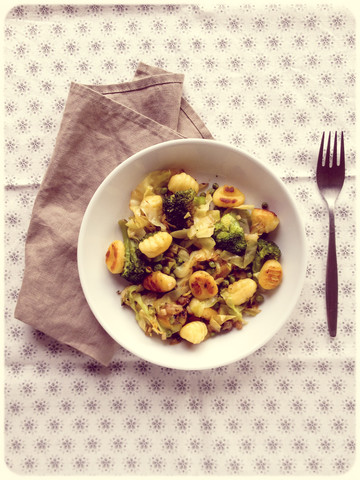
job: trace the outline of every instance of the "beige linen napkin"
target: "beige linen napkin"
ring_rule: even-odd
[[[187,137],[202,138],[213,138],[207,128],[182,95],[184,76],[140,63],[133,80],[116,85],[87,86],[75,83],[71,84],[69,93],[52,157],[34,204],[25,249],[25,272],[15,311],[15,317],[61,342],[71,346],[88,355],[105,365],[109,364],[115,352],[117,345],[96,320],[88,306],[82,291],[77,269],[77,246],[78,234],[84,212],[95,190],[106,176],[122,161],[144,148],[165,141]]]

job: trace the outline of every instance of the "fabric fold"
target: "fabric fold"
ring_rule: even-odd
[[[89,308],[82,291],[77,269],[77,239],[83,215],[94,192],[107,175],[120,163],[133,154],[149,146],[166,141],[187,137],[194,138],[213,138],[204,123],[182,96],[184,75],[172,73],[141,63],[132,81],[111,85],[86,85],[71,83],[69,92],[52,157],[35,201],[28,231],[25,252],[25,272],[15,311],[15,317],[61,342],[71,346],[88,355],[105,365],[109,365],[118,345],[100,325]]]

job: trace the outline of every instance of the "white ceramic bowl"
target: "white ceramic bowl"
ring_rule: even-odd
[[[90,308],[102,326],[120,345],[142,359],[164,367],[186,370],[202,370],[226,365],[245,357],[257,350],[272,338],[289,317],[300,295],[305,275],[306,261],[304,228],[295,203],[283,183],[262,163],[240,150],[218,141],[195,139],[186,139],[166,142],[148,148],[132,156],[112,171],[99,187],[90,201],[82,221],[78,242],[78,267],[82,288]],[[241,331],[235,330],[223,335],[216,336],[198,345],[190,345],[186,342],[171,346],[154,337],[147,337],[137,324],[132,310],[121,305],[119,296],[116,292],[129,284],[119,276],[110,274],[105,266],[105,254],[109,244],[114,240],[122,237],[117,223],[119,219],[129,217],[131,213],[128,207],[130,193],[148,172],[169,167],[180,167],[195,177],[198,181],[234,185],[246,194],[246,203],[260,206],[265,200],[280,219],[280,225],[272,237],[282,250],[283,283],[265,298],[261,313],[248,319],[248,323]]]

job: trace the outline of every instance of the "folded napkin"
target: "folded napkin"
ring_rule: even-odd
[[[116,350],[117,344],[100,325],[89,309],[81,288],[77,267],[77,241],[82,218],[88,203],[100,183],[117,165],[130,156],[146,147],[162,142],[186,137],[201,138],[212,138],[211,134],[192,108],[182,96],[184,76],[140,63],[132,81],[114,85],[88,86],[75,83],[71,84],[53,154],[34,204],[25,247],[25,267],[24,276],[15,311],[15,317],[61,342],[71,346],[95,359],[104,365],[109,364]]]

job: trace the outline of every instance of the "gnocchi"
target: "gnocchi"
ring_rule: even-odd
[[[149,258],[154,258],[165,252],[170,246],[172,242],[173,238],[168,232],[158,232],[153,235],[145,239],[139,243],[139,248],[141,252]]]
[[[191,291],[194,297],[200,300],[203,300],[214,297],[218,292],[218,287],[216,282],[212,275],[205,271],[196,271],[190,276],[189,283]]]
[[[163,203],[161,195],[148,195],[142,200],[140,204],[140,208],[145,214],[148,218],[151,214],[156,217],[161,215]]]
[[[120,240],[114,240],[110,245],[106,253],[106,264],[110,272],[114,274],[119,274],[123,272],[125,261],[125,250],[124,243]]]
[[[143,280],[143,286],[148,290],[155,292],[168,292],[174,289],[176,285],[176,280],[175,278],[160,271],[156,271],[151,273]]]
[[[172,176],[169,181],[168,185],[168,189],[173,193],[190,189],[193,189],[197,194],[199,190],[199,185],[197,181],[191,176],[185,172],[181,172]]]
[[[245,278],[237,281],[229,285],[229,287],[222,292],[222,296],[224,297],[235,306],[241,305],[247,302],[255,293],[257,289],[257,284],[253,279],[249,278]]]
[[[276,230],[280,222],[278,216],[270,210],[245,203],[245,194],[235,186],[201,183],[183,170],[158,170],[147,175],[131,194],[130,209],[133,214],[128,220],[119,220],[123,238],[112,242],[106,253],[106,266],[110,272],[119,274],[130,284],[120,291],[122,304],[132,308],[139,326],[149,336],[156,335],[175,344],[183,340],[196,345],[212,337],[234,329],[241,330],[246,323],[242,315],[255,316],[260,312],[259,306],[264,300],[266,291],[277,288],[282,281],[283,273],[280,261],[281,251],[275,242],[266,239],[266,235]],[[168,212],[169,208],[186,221],[183,227],[169,221]],[[235,250],[231,249],[234,245],[242,247]]]
[[[269,233],[276,229],[280,222],[279,219],[275,213],[265,209],[253,208],[251,215],[251,220],[252,224],[251,229],[251,233],[259,233],[257,234]]]
[[[208,330],[204,322],[200,321],[193,321],[184,325],[181,329],[179,333],[182,338],[193,344],[198,344],[202,342],[208,334]]]
[[[270,259],[265,262],[262,267],[259,273],[258,278],[259,284],[263,289],[267,290],[271,290],[279,286],[282,280],[282,266],[278,261],[274,259]]]
[[[240,190],[233,186],[225,185],[217,188],[213,195],[213,202],[215,206],[226,208],[237,207],[243,204],[245,200],[245,196]]]

